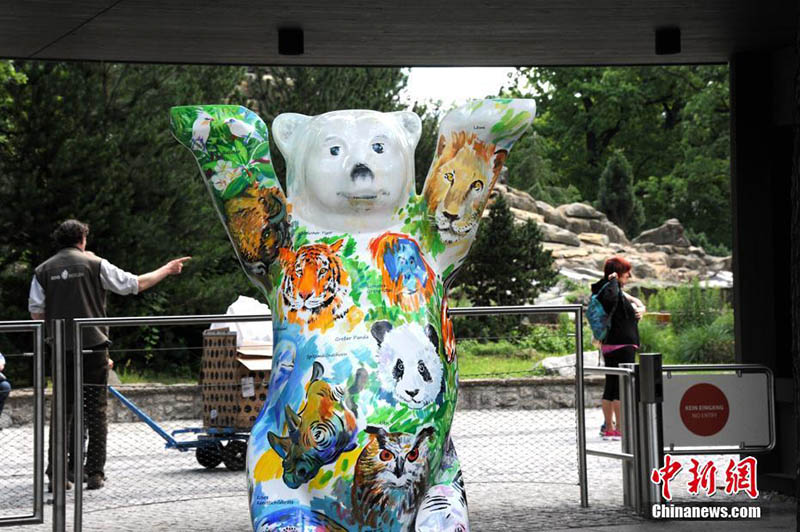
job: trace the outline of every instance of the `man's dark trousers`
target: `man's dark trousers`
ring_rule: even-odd
[[[92,353],[85,353],[82,358],[83,368],[84,424],[85,432],[88,436],[88,448],[86,448],[84,473],[88,476],[99,473],[104,479],[104,468],[106,460],[108,371],[109,352],[103,344],[94,348],[86,348]],[[72,351],[66,351],[66,425],[69,434],[66,443],[68,470],[74,473],[74,408],[75,376],[74,355]],[[52,464],[53,434],[51,429],[50,447],[48,455],[49,464]],[[51,468],[48,464],[48,475]]]

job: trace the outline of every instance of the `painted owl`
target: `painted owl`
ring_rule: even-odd
[[[357,521],[366,526],[382,530],[399,523],[406,531],[413,524],[419,502],[424,495],[426,481],[430,471],[429,443],[434,432],[433,426],[425,427],[416,434],[393,432],[388,432],[382,427],[369,426],[364,430],[372,436],[359,456],[355,469],[355,481],[352,488],[352,507]]]

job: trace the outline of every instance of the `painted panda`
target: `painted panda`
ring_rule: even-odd
[[[422,408],[436,400],[442,388],[443,368],[438,352],[439,339],[432,325],[421,326],[417,323],[408,323],[395,328],[387,321],[378,321],[371,327],[371,332],[378,344],[379,375],[384,389],[391,390],[397,400],[414,409]]]

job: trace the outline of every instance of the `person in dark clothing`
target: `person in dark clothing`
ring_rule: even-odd
[[[0,414],[1,416],[3,411],[5,402],[11,391],[11,385],[9,381],[3,373],[5,366],[5,359],[1,352],[0,354]],[[0,430],[2,430],[1,426]]]
[[[631,263],[622,257],[616,256],[605,261],[603,278],[591,286],[592,294],[599,294],[598,298],[610,317],[610,327],[600,347],[606,367],[617,367],[622,363],[634,363],[635,353],[639,346],[638,323],[646,309],[641,301],[622,290],[631,277]],[[602,402],[604,421],[603,439],[619,440],[622,436],[619,430],[620,408],[619,375],[606,375]]]
[[[45,319],[48,332],[52,330],[52,320],[65,319],[66,381],[66,424],[68,428],[67,453],[69,471],[74,471],[72,460],[73,421],[74,359],[73,318],[106,317],[106,296],[108,291],[122,295],[137,294],[157,284],[167,277],[181,273],[183,265],[191,257],[184,257],[170,261],[154,271],[141,275],[131,274],[86,250],[87,237],[89,233],[89,226],[77,220],[67,220],[58,227],[53,235],[61,250],[36,268],[31,284],[28,307],[33,319]],[[108,327],[89,327],[82,333],[83,380],[86,387],[84,407],[88,440],[85,468],[88,489],[98,489],[104,485],[105,475],[107,424],[106,414],[109,361],[108,344]],[[50,447],[47,460],[52,463],[53,433],[51,429]],[[49,464],[46,472],[50,476],[51,469]],[[66,487],[71,488],[69,480]]]

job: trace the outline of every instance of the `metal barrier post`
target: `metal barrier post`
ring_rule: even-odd
[[[619,368],[594,366],[590,366],[584,367],[584,373],[607,375],[615,375],[625,380],[625,386],[621,389],[621,393],[626,393],[631,396],[632,371],[629,367],[621,367],[631,365],[621,364]],[[590,455],[622,460],[623,462],[636,464],[639,459],[637,449],[635,446],[630,450],[626,450],[623,441],[623,446],[620,452],[607,451],[598,449],[585,449],[585,455]],[[635,423],[635,417],[623,410],[621,413],[620,423],[625,434],[635,436],[637,429]],[[628,484],[625,480],[623,484],[624,493],[623,493],[626,504],[628,499],[632,499],[635,505],[637,496],[636,498],[635,491],[633,497],[627,496]],[[628,401],[629,409],[630,410],[631,401]],[[624,408],[624,404],[621,404],[621,408]]]
[[[73,472],[75,496],[73,524],[73,530],[78,531],[82,530],[82,503],[84,467],[83,445],[84,435],[83,369],[82,329],[79,323],[74,322],[73,343],[74,369],[74,376],[73,437]]]
[[[576,376],[575,399],[577,419],[578,468],[580,489],[581,507],[585,508],[588,507],[588,488],[586,446],[585,419],[584,387],[583,350],[582,328],[583,326],[583,307],[579,305],[575,312],[576,350]]]
[[[34,390],[34,510],[34,520],[38,523],[43,522],[44,484],[44,391],[45,387],[44,374],[44,358],[45,354],[44,341],[44,322],[39,322],[35,332],[34,357],[34,376],[33,380]]]
[[[66,480],[65,413],[65,363],[64,340],[64,320],[53,320],[53,342],[54,346],[53,367],[53,414],[50,425],[52,454],[51,459],[51,483],[53,495],[53,532],[64,532],[66,528],[66,519],[65,484]]]
[[[643,353],[638,356],[640,361],[637,367],[637,376],[639,407],[640,448],[641,465],[639,474],[641,505],[641,515],[652,519],[652,505],[663,502],[660,489],[658,485],[650,481],[650,474],[653,469],[662,467],[663,461],[663,437],[661,417],[661,404],[663,400],[662,359],[660,353]]]
[[[640,513],[641,499],[639,493],[639,483],[638,470],[640,466],[640,454],[636,452],[637,446],[638,427],[637,426],[634,373],[634,363],[623,363],[618,366],[632,372],[620,384],[620,408],[622,432],[621,451],[633,455],[633,461],[622,461],[623,481],[623,502],[625,507]]]
[[[43,449],[45,416],[44,415],[44,387],[44,322],[40,320],[33,321],[10,321],[0,322],[0,332],[33,332],[33,353],[21,353],[22,356],[33,356],[33,362],[33,458],[33,509],[32,514],[4,516],[0,517],[0,527],[8,526],[34,524],[42,524],[44,516],[44,481]]]

